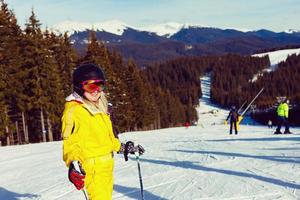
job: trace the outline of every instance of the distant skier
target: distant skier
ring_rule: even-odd
[[[190,125],[190,123],[189,122],[185,122],[184,127],[185,125],[186,129],[188,129]]]
[[[288,117],[289,111],[289,100],[285,100],[284,102],[281,102],[277,108],[277,127],[275,132],[273,133],[276,134],[282,134],[281,130],[281,126],[284,125],[285,127],[284,135],[285,134],[291,134],[290,130],[289,129]]]
[[[272,128],[273,127],[272,122],[270,119],[268,122],[268,128]]]
[[[238,133],[237,126],[239,115],[237,111],[235,106],[232,106],[230,111],[227,117],[225,122],[226,122],[227,125],[227,122],[230,118],[230,131],[229,133],[231,136],[232,132],[233,125],[234,127],[236,136]]]

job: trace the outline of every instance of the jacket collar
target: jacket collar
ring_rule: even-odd
[[[93,115],[95,115],[101,113],[107,114],[108,109],[108,105],[107,100],[104,93],[102,92],[97,105],[94,104],[87,100],[83,98],[75,92],[72,93],[72,94],[65,98],[67,99],[64,99],[68,102],[74,101],[80,103],[85,108]]]

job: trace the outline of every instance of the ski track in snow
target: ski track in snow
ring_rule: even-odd
[[[120,134],[121,141],[125,142],[129,140],[142,144],[147,152],[140,158],[145,200],[167,199],[176,200],[288,200],[300,199],[300,134],[284,135],[272,135],[275,128],[271,130],[264,126],[258,126],[246,125],[254,123],[247,118],[241,127],[238,135],[228,135],[228,128],[223,123],[229,111],[217,107],[211,103],[209,98],[210,78],[207,76],[202,78],[202,86],[203,96],[198,107],[199,119],[197,126],[172,128],[149,131],[142,131]],[[82,192],[76,190],[67,178],[67,169],[62,160],[62,142],[46,143],[4,147],[0,147],[0,164],[2,172],[0,179],[0,200],[85,200]],[[113,194],[113,199],[123,200],[140,199],[140,187],[136,161],[134,157],[130,157],[129,161],[125,162],[122,155],[115,155],[115,182]],[[300,133],[300,128],[291,127],[293,133]]]

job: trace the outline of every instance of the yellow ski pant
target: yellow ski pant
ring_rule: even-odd
[[[237,125],[237,131],[241,130],[240,129],[240,123],[243,119],[243,116],[239,116],[238,118]]]
[[[85,182],[85,187],[87,191],[89,198],[89,200],[111,200],[112,198],[113,184],[113,174],[114,162],[112,154],[108,154],[106,155],[88,159],[83,163],[83,169],[84,169],[86,173]]]

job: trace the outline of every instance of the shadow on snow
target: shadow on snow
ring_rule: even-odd
[[[232,176],[236,176],[248,178],[252,178],[257,180],[265,182],[284,187],[287,187],[295,189],[300,189],[300,185],[294,183],[290,183],[279,179],[262,176],[249,173],[236,171],[223,169],[219,169],[210,167],[201,166],[189,161],[174,161],[158,160],[144,159],[145,158],[141,159],[140,158],[141,162],[146,162],[155,164],[166,165],[183,168],[188,169],[199,170],[201,171],[212,172],[229,175]]]
[[[123,194],[125,196],[135,199],[141,199],[141,193],[140,188],[128,187],[120,185],[116,185],[115,183],[114,187],[114,191],[116,191]],[[155,195],[150,193],[150,192],[144,190],[144,198],[148,200],[154,199],[157,200],[166,200],[166,199]]]
[[[297,163],[295,164],[300,163],[300,157],[281,156],[272,156],[254,155],[250,155],[238,153],[219,152],[215,151],[200,151],[182,150],[173,150],[176,151],[187,153],[192,153],[207,154],[211,154],[225,156],[229,156],[247,158],[252,158],[257,159],[268,160],[278,162]]]
[[[38,198],[39,196],[40,195],[31,194],[27,193],[23,194],[13,192],[1,187],[0,188],[0,199],[7,200],[17,200],[21,198]]]
[[[265,142],[280,141],[300,141],[300,137],[271,137],[267,138],[245,138],[229,139],[224,139],[210,140],[206,140],[204,141],[217,142],[234,141],[261,141]]]

